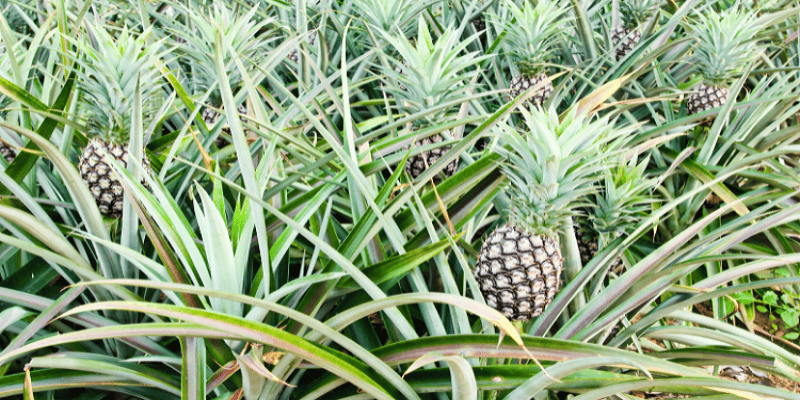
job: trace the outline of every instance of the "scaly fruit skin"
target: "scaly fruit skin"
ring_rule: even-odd
[[[202,117],[207,127],[211,129],[215,126],[221,114],[214,109],[207,107],[202,110]],[[246,105],[242,104],[237,107],[237,110],[240,115],[240,120],[242,123],[246,123],[249,121],[243,116],[247,115],[247,109]],[[222,128],[223,132],[230,134],[230,128],[226,126]]]
[[[559,245],[553,238],[529,234],[511,224],[495,229],[482,246],[474,273],[475,278],[488,305],[504,314],[509,320],[527,320],[539,316],[551,302],[557,293],[560,285],[560,276],[563,262]]]
[[[298,55],[299,47],[298,49],[299,46],[295,48],[287,55],[287,59],[295,63],[297,63],[299,59]],[[316,42],[317,36],[317,31],[311,31],[308,35],[308,42],[309,46],[314,46]]]
[[[545,73],[541,73],[534,76],[529,76],[517,75],[512,79],[509,93],[513,99],[530,88],[544,81],[544,83],[524,104],[525,107],[529,109],[532,104],[536,109],[541,109],[543,105],[549,98],[552,95],[553,87],[552,83]]]
[[[729,90],[726,88],[711,86],[701,83],[697,89],[688,97],[688,111],[690,115],[699,113],[722,106],[728,99],[730,94]],[[706,126],[711,125],[714,119],[713,117],[702,120],[701,124]]]
[[[637,30],[632,31],[626,27],[621,25],[614,28],[611,32],[611,36],[612,44],[615,49],[615,60],[618,61],[625,57],[637,45],[643,35]]]
[[[123,206],[124,196],[123,186],[118,178],[114,176],[112,168],[105,160],[103,150],[123,167],[127,169],[128,149],[127,145],[109,143],[95,138],[84,148],[79,161],[79,170],[83,179],[89,187],[90,191],[96,200],[99,210],[104,216],[117,217],[121,215]],[[144,157],[143,162],[143,167],[148,174],[151,170],[149,161]],[[143,178],[141,183],[146,186],[146,182]]]
[[[17,154],[16,150],[7,144],[2,142],[0,142],[0,154],[9,164],[13,161]]]
[[[214,109],[207,107],[202,110],[202,117],[209,130],[215,126],[221,114]],[[240,104],[237,109],[240,115],[240,121],[247,124],[248,120],[243,116],[247,114],[247,108],[245,104]],[[221,135],[214,141],[218,148],[224,147],[228,141],[224,136]],[[223,134],[230,136],[231,134],[230,127],[226,125],[221,130]]]
[[[580,254],[581,260],[582,265],[586,265],[597,255],[598,251],[598,244],[596,238],[591,238],[587,235],[581,234],[577,234],[576,239],[578,246]]]
[[[415,155],[409,157],[405,167],[408,174],[415,179],[428,169],[432,165],[452,147],[448,145]],[[415,142],[413,148],[439,143],[445,140],[443,136],[438,133]],[[447,177],[451,176],[457,171],[459,159],[456,159],[445,166],[442,172]],[[449,131],[444,131],[448,133]]]
[[[591,238],[587,235],[578,234],[576,237],[580,254],[582,266],[585,266],[597,256],[598,252],[598,243],[597,238]],[[624,265],[620,256],[611,264],[609,271],[618,275],[624,271]]]

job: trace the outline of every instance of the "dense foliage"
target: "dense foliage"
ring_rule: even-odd
[[[0,397],[100,399],[400,399],[628,399],[662,393],[713,399],[799,398],[787,389],[723,379],[718,370],[737,365],[784,382],[800,383],[800,144],[800,3],[796,0],[225,0],[0,0],[0,289]]]

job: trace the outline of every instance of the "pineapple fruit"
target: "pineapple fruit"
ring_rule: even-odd
[[[620,4],[620,10],[623,23],[613,28],[611,32],[611,40],[615,50],[615,59],[618,61],[625,57],[638,43],[642,37],[642,33],[641,29],[646,21],[651,15],[656,5],[655,0],[623,0]]]
[[[515,98],[533,86],[542,85],[525,103],[526,107],[541,108],[551,95],[553,91],[553,85],[546,73],[544,66],[552,57],[554,43],[563,35],[566,8],[557,0],[539,0],[535,5],[531,2],[525,2],[520,9],[513,0],[505,0],[503,4],[509,13],[509,18],[495,24],[499,29],[498,34],[505,32],[507,51],[518,71],[511,81],[509,94]]]
[[[94,46],[90,40],[78,42],[82,55],[80,62],[79,82],[83,95],[82,107],[86,114],[88,131],[91,141],[83,150],[78,165],[82,177],[96,201],[100,211],[104,216],[115,217],[121,215],[124,197],[122,184],[114,174],[107,157],[110,157],[127,169],[129,139],[132,126],[131,116],[134,111],[137,94],[137,84],[141,86],[142,116],[144,127],[149,124],[148,120],[157,109],[161,87],[161,81],[156,62],[160,55],[156,52],[161,46],[160,42],[145,44],[146,33],[138,37],[124,29],[116,39],[104,27],[95,24],[87,26],[88,33],[94,38]],[[143,158],[144,171],[149,171],[149,162]]]
[[[404,36],[392,36],[384,32],[384,37],[398,54],[399,58],[386,56],[390,64],[383,68],[385,75],[390,78],[385,89],[394,96],[397,107],[401,112],[409,115],[425,111],[440,104],[454,101],[463,98],[472,88],[469,82],[478,71],[469,68],[485,58],[472,53],[464,53],[465,48],[476,36],[465,41],[461,39],[461,31],[448,28],[434,42],[425,19],[421,17],[418,24],[418,36],[414,45]],[[410,156],[405,167],[407,173],[414,179],[420,176],[449,150],[451,146],[441,146]],[[411,123],[411,132],[417,132],[421,129],[438,125],[455,120],[457,108],[452,107],[427,114]],[[418,140],[411,146],[414,148],[443,142],[445,137],[437,133]],[[442,171],[444,175],[449,177],[456,172],[458,163],[458,158],[447,164]]]
[[[4,141],[0,141],[0,154],[9,164],[13,161],[17,154],[16,150]]]
[[[692,115],[722,106],[726,103],[730,95],[728,87],[736,74],[742,72],[746,65],[754,59],[761,50],[755,38],[764,26],[756,20],[755,13],[734,7],[718,13],[709,8],[702,13],[697,13],[697,18],[691,29],[698,40],[690,60],[702,73],[703,81],[688,97],[688,113]],[[700,121],[704,125],[711,125],[713,117]]]
[[[510,183],[506,191],[512,204],[508,212],[507,224],[496,229],[485,240],[480,250],[474,276],[488,305],[496,309],[512,320],[527,320],[539,316],[551,302],[559,290],[563,260],[558,235],[562,232],[565,221],[577,213],[578,208],[585,205],[584,198],[595,191],[595,183],[608,163],[605,153],[606,141],[614,136],[606,118],[589,123],[586,117],[576,115],[575,110],[570,111],[561,122],[554,111],[534,109],[529,112],[522,110],[525,121],[523,133],[509,126],[501,127],[500,138],[503,145],[496,150],[508,160],[500,166]]]

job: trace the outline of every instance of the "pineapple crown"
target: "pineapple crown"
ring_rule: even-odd
[[[635,29],[643,25],[651,16],[657,5],[656,0],[625,0],[620,3],[620,8],[623,24],[630,29]]]
[[[409,31],[413,30],[413,22],[422,11],[435,2],[434,0],[417,1],[415,0],[355,0],[354,3],[357,8],[359,13],[370,28],[375,30],[384,34],[393,34],[400,32],[408,36]]]
[[[702,73],[707,84],[718,86],[724,84],[756,57],[763,47],[757,44],[756,34],[763,28],[763,24],[757,22],[755,12],[734,7],[726,10],[722,13],[718,13],[709,8],[702,13],[697,13],[693,31],[698,39],[698,43],[694,48],[692,59]]]
[[[158,52],[163,42],[145,43],[149,30],[138,36],[124,28],[115,39],[109,31],[99,23],[85,25],[86,29],[92,40],[71,40],[83,54],[78,60],[78,81],[83,94],[83,108],[87,114],[87,124],[90,135],[108,142],[118,143],[127,141],[131,127],[131,119],[137,96],[137,85],[141,88],[141,105],[143,121],[146,125],[159,105],[162,82],[157,64],[158,59],[165,54]]]
[[[192,62],[193,76],[202,91],[211,91],[211,102],[217,106],[221,103],[219,90],[214,88],[218,83],[219,72],[216,65],[216,53],[218,49],[222,52],[225,71],[232,88],[237,88],[242,82],[242,72],[234,60],[240,59],[247,69],[254,70],[268,54],[270,38],[265,34],[260,34],[265,26],[273,22],[273,18],[257,20],[253,16],[258,10],[256,6],[243,14],[236,13],[220,1],[214,1],[212,6],[206,10],[189,8],[186,13],[191,27],[186,27],[186,32],[177,32],[187,43],[179,48]]]
[[[461,40],[461,29],[446,28],[434,43],[424,17],[420,16],[418,24],[418,36],[414,45],[403,35],[393,36],[384,33],[385,38],[399,55],[399,60],[387,55],[390,65],[383,66],[383,72],[396,84],[389,84],[387,88],[395,97],[398,105],[402,110],[410,114],[425,110],[438,105],[463,98],[473,86],[467,82],[479,73],[470,67],[486,58],[486,56],[477,57],[475,53],[463,53],[471,41],[477,39],[477,34],[466,40]],[[442,110],[435,113],[429,113],[424,117],[425,121],[414,121],[417,126],[441,123],[449,118],[452,110]]]
[[[529,1],[525,1],[520,9],[513,0],[505,0],[503,4],[510,15],[506,19],[496,16],[492,17],[499,34],[505,33],[507,49],[513,61],[518,67],[523,76],[533,76],[539,74],[544,68],[543,64],[551,59],[555,43],[563,33],[566,24],[569,20],[565,15],[567,8],[558,0],[540,0],[534,5]]]
[[[606,117],[590,122],[588,117],[577,114],[576,108],[568,111],[561,122],[554,111],[534,109],[530,111],[521,109],[525,122],[523,131],[507,126],[501,127],[500,136],[505,145],[496,150],[508,160],[500,166],[510,182],[506,191],[511,199],[510,222],[532,234],[552,237],[561,231],[563,218],[577,215],[579,208],[587,206],[585,198],[596,191],[595,183],[602,179],[605,173],[610,167],[610,160],[615,151],[611,143],[623,139],[631,130],[613,128]]]
[[[603,192],[595,194],[596,206],[589,218],[596,232],[608,239],[613,239],[628,231],[646,215],[648,208],[653,201],[649,194],[657,182],[655,178],[645,178],[645,173],[649,160],[649,156],[639,162],[634,158],[629,161],[621,158],[617,165],[603,172]]]

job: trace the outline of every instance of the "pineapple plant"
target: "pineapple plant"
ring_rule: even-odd
[[[137,85],[141,86],[142,124],[147,127],[160,99],[161,81],[156,62],[159,57],[160,42],[148,44],[144,41],[148,32],[137,37],[124,28],[116,39],[103,26],[87,24],[87,31],[93,39],[76,42],[83,55],[80,59],[79,83],[83,96],[81,104],[86,116],[86,124],[90,141],[81,153],[78,165],[80,174],[97,202],[100,211],[104,216],[115,217],[121,215],[124,197],[122,184],[114,174],[107,157],[111,157],[122,166],[127,168],[130,134],[132,127],[132,115],[136,105]],[[142,160],[145,171],[150,171],[149,163],[146,157]]]
[[[612,44],[615,49],[615,59],[618,61],[625,57],[638,43],[642,36],[642,29],[644,24],[651,15],[657,4],[655,0],[625,0],[620,3],[620,10],[622,19],[622,23],[613,28],[611,32],[611,38]]]
[[[511,201],[506,224],[495,229],[482,244],[474,272],[474,276],[488,305],[496,309],[512,320],[528,320],[542,314],[558,292],[561,281],[562,255],[558,235],[564,231],[564,222],[577,214],[579,209],[586,205],[585,198],[596,190],[595,185],[608,165],[607,142],[617,133],[610,129],[607,117],[589,123],[588,117],[577,115],[573,108],[560,122],[556,113],[551,110],[534,109],[529,112],[522,110],[525,121],[524,131],[506,126],[500,130],[500,138],[503,145],[496,150],[508,160],[500,166],[508,181],[506,192]]]
[[[730,95],[729,87],[735,75],[739,73],[755,58],[762,48],[757,42],[756,36],[764,27],[757,21],[755,12],[734,8],[718,13],[709,8],[703,13],[699,13],[691,28],[698,41],[689,60],[697,66],[702,75],[702,82],[688,97],[688,113],[692,115],[720,107],[727,102]],[[702,125],[710,125],[713,121],[713,117],[703,120]]]
[[[655,185],[657,179],[645,177],[645,172],[650,158],[646,158],[639,162],[635,159],[628,161],[622,160],[613,168],[603,172],[602,190],[594,194],[594,200],[587,216],[578,220],[578,231],[576,237],[583,266],[589,262],[612,241],[631,232],[646,214],[652,203],[649,193]],[[622,272],[623,266],[622,259],[619,257],[611,263],[610,270],[617,274]]]
[[[264,29],[274,20],[270,19],[255,20],[255,14],[259,8],[253,8],[242,14],[236,13],[221,2],[214,2],[208,11],[208,15],[201,10],[190,8],[185,11],[190,25],[182,35],[187,44],[181,48],[189,62],[190,75],[199,93],[208,94],[208,105],[200,112],[205,124],[211,130],[220,120],[220,112],[223,108],[221,93],[218,87],[219,77],[215,56],[217,49],[225,43],[230,51],[222,53],[226,72],[232,90],[242,87],[242,72],[233,60],[238,58],[249,71],[255,71],[255,66],[264,60],[269,49],[269,35],[264,33]],[[236,107],[243,123],[248,122],[244,116],[248,110],[243,102]],[[224,125],[221,130],[226,135],[230,135],[230,128]],[[218,140],[218,146],[222,142]]]
[[[525,107],[541,108],[551,95],[553,91],[553,85],[546,72],[545,64],[551,61],[553,57],[555,43],[560,39],[563,34],[566,18],[566,8],[557,0],[543,0],[536,3],[524,2],[521,8],[512,0],[505,0],[504,4],[509,14],[508,18],[504,18],[496,23],[498,34],[505,33],[507,51],[510,56],[517,73],[512,77],[509,94],[514,98],[532,87],[540,85],[539,89],[525,103]]]
[[[464,97],[473,87],[469,82],[478,72],[470,67],[484,59],[473,53],[464,53],[465,48],[475,37],[465,41],[460,40],[461,30],[445,29],[435,42],[423,17],[419,18],[418,35],[414,44],[403,35],[393,36],[385,35],[386,39],[400,57],[396,58],[386,55],[389,64],[383,68],[385,75],[390,78],[385,89],[392,94],[401,113],[410,115],[423,112],[440,104],[456,101]],[[445,145],[413,155],[409,158],[405,167],[407,173],[415,180],[449,150],[450,146]],[[450,107],[432,112],[428,112],[411,122],[411,132],[457,120],[457,107]],[[417,148],[443,142],[446,138],[441,134],[438,133],[416,140],[412,147]],[[459,160],[454,160],[446,165],[442,172],[448,177],[456,172]],[[445,134],[452,134],[448,129]]]

